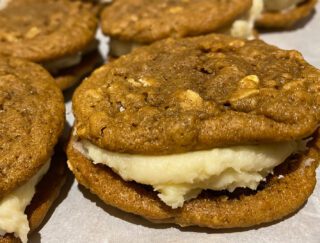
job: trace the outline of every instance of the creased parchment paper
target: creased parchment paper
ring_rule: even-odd
[[[313,194],[301,210],[297,213],[279,222],[262,227],[239,230],[212,230],[194,227],[190,228],[181,228],[177,226],[152,224],[136,216],[122,212],[104,204],[87,190],[80,186],[71,177],[68,182],[63,193],[41,229],[30,237],[30,242],[59,243],[112,243],[117,242],[128,243],[158,243],[177,242],[181,243],[208,242],[243,242],[247,243],[254,242],[291,242],[320,243],[320,182],[317,185]],[[316,67],[320,69],[320,6],[318,3],[317,11],[306,25],[302,25],[293,31],[266,33],[260,35],[268,43],[274,44],[284,49],[296,49],[302,52],[305,58]],[[70,91],[67,95],[67,116],[69,125],[73,124],[73,118],[71,112]],[[103,40],[101,50],[106,54],[106,40],[101,38],[101,32],[98,37]],[[318,169],[317,177],[320,181],[320,170]]]

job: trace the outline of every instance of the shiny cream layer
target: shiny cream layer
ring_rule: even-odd
[[[60,70],[67,68],[76,66],[77,65],[81,62],[82,58],[82,53],[78,53],[76,54],[71,56],[65,57],[48,62],[42,64],[49,72],[53,74],[57,74]]]
[[[76,66],[76,65],[80,64],[83,59],[84,56],[96,50],[98,46],[99,41],[94,40],[82,51],[69,56],[62,57],[54,60],[43,63],[41,64],[52,74],[56,74],[63,69]]]
[[[41,64],[44,66],[45,70],[46,68],[50,73],[55,74],[56,74],[63,69],[76,66],[77,65],[81,62],[82,58],[82,53],[78,53],[72,56],[66,57],[65,57],[55,60]]]
[[[300,3],[304,2],[306,0],[264,0],[265,10],[270,11],[284,11],[289,10],[293,8]]]
[[[227,190],[231,192],[237,188],[249,188],[255,190],[261,181],[265,180],[266,176],[273,172],[274,167],[285,161],[287,157],[301,148],[301,143],[295,142],[287,142],[272,144],[245,146],[238,146],[226,148],[217,148],[209,150],[184,153],[183,154],[163,155],[159,156],[127,154],[112,152],[100,148],[86,140],[75,142],[74,147],[95,164],[103,164],[108,166],[123,179],[127,181],[135,181],[139,183],[152,186],[155,191],[159,192],[158,196],[164,203],[173,208],[182,207],[185,201],[197,197],[203,189],[222,190]]]
[[[47,172],[50,166],[50,160],[42,167],[36,175],[32,177],[29,181],[12,192],[2,199],[0,201],[0,237],[8,233],[13,233],[15,237],[19,238],[23,243],[27,243],[27,237],[29,230],[30,232],[29,224],[25,210],[30,203],[35,193],[35,188],[42,178]]]

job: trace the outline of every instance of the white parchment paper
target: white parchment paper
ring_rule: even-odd
[[[30,242],[59,243],[69,242],[74,243],[105,243],[122,242],[139,243],[150,242],[173,243],[180,242],[184,243],[203,242],[247,242],[291,242],[320,243],[320,183],[318,183],[313,194],[305,205],[295,214],[279,222],[261,227],[239,230],[213,230],[194,227],[188,228],[182,228],[172,225],[159,225],[150,223],[137,216],[125,213],[112,207],[105,205],[95,196],[78,184],[71,176],[61,196],[39,231],[30,237]],[[313,65],[320,69],[320,6],[318,3],[317,12],[306,22],[293,31],[265,33],[260,36],[269,43],[274,44],[284,49],[296,49],[303,53],[304,57]],[[66,95],[67,117],[69,125],[73,124],[73,117],[71,111],[70,92]],[[106,55],[106,39],[97,34],[102,41],[101,51]],[[318,169],[317,177],[320,182],[320,170]]]

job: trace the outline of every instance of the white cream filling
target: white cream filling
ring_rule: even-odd
[[[232,25],[230,32],[231,36],[236,37],[248,39],[254,39],[254,28],[256,20],[260,17],[262,13],[264,8],[264,4],[263,0],[253,0],[252,6],[249,12],[246,17],[243,18],[235,21]]]
[[[131,52],[138,47],[143,46],[143,44],[135,43],[137,42],[123,41],[118,39],[112,38],[110,38],[110,52],[111,56],[118,57],[125,55]]]
[[[263,0],[253,0],[252,6],[248,13],[243,17],[237,20],[228,28],[223,30],[222,32],[230,35],[236,37],[247,39],[254,39],[254,29],[255,21],[260,17],[263,10]],[[129,53],[139,46],[143,45],[135,42],[124,41],[110,37],[110,54],[115,57],[119,57]]]
[[[306,0],[264,0],[265,10],[270,11],[284,11],[289,10],[295,7],[300,3],[301,3]]]
[[[50,73],[54,74],[58,73],[61,69],[63,69],[75,66],[79,64],[81,62],[82,58],[82,53],[77,53],[77,54],[67,57],[62,58],[45,63],[43,65]]]
[[[25,213],[25,209],[30,203],[35,193],[35,188],[42,178],[47,172],[50,166],[50,161],[48,161],[39,171],[36,175],[31,178],[28,182],[16,189],[5,197],[0,200],[0,236],[3,236],[8,233],[14,233],[14,236],[18,238],[24,243],[26,243],[28,239],[27,238],[28,232],[30,231],[28,219]]]
[[[12,0],[0,0],[0,10],[2,10],[7,7],[8,3]]]
[[[99,43],[97,40],[93,40],[82,52],[79,52],[73,55],[64,57],[58,59],[43,63],[42,64],[49,72],[53,74],[57,74],[60,70],[75,66],[81,63],[83,56],[84,56],[96,50]]]
[[[284,162],[287,157],[300,150],[302,146],[302,142],[287,142],[271,144],[244,146],[239,146],[224,148],[217,148],[209,150],[184,153],[183,154],[163,155],[159,156],[127,154],[111,152],[100,148],[86,140],[75,142],[74,147],[95,164],[103,164],[108,166],[123,179],[127,181],[135,181],[139,183],[152,186],[155,191],[159,192],[158,196],[164,203],[173,208],[182,207],[185,201],[197,197],[201,191],[205,189],[234,191],[237,188],[249,188],[255,190],[261,181],[265,180],[266,176],[273,172],[274,167]]]

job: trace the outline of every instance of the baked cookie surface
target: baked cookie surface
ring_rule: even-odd
[[[1,176],[0,181],[0,199],[13,190],[27,181],[51,158],[54,147],[62,131],[64,124],[64,109],[63,96],[50,75],[40,66],[20,59],[0,57],[0,172]]]
[[[269,28],[288,28],[292,27],[301,20],[305,18],[311,14],[314,9],[315,6],[318,1],[316,0],[306,0],[293,8],[285,11],[265,11],[262,15],[257,21],[257,25],[258,27]]]
[[[181,37],[198,35],[212,32],[223,28],[231,24],[237,18],[244,14],[250,9],[252,1],[250,0],[239,1],[233,0],[214,1],[208,0],[190,0],[186,1],[182,0],[167,0],[163,1],[151,0],[118,0],[113,2],[110,6],[106,7],[102,13],[102,28],[104,33],[121,40],[127,40],[142,43],[150,43],[163,38],[172,37]]]
[[[16,1],[12,0],[3,11],[0,11],[0,54],[9,55],[26,59],[37,62],[44,62],[59,58],[76,53],[80,51],[90,44],[94,37],[96,30],[97,23],[95,15],[92,11],[91,6],[82,3],[62,0],[28,1]]]
[[[316,129],[319,119],[319,86],[320,72],[306,62],[298,52],[280,50],[261,41],[246,41],[222,35],[210,35],[206,36],[174,40],[169,39],[138,49],[131,54],[122,57],[96,70],[76,91],[73,100],[77,134],[82,139],[86,139],[100,147],[112,151],[139,154],[170,154],[237,145],[268,143],[303,139],[311,135]]]

